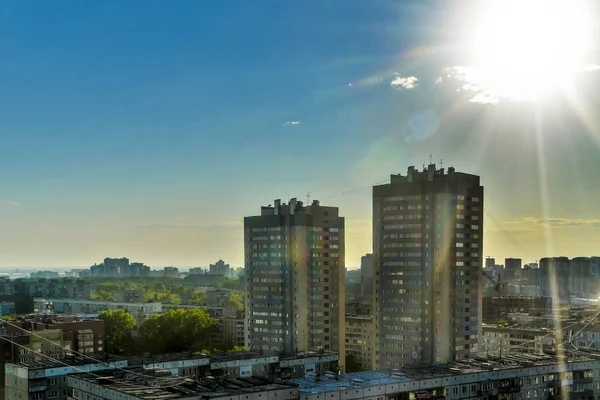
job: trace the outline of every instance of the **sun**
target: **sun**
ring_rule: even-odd
[[[482,90],[492,93],[497,96],[518,99],[541,97],[545,92],[568,86],[576,71],[582,67],[593,36],[591,16],[593,13],[586,6],[590,4],[580,0],[483,0],[476,20],[468,30],[469,51],[474,62],[469,82],[480,86]]]

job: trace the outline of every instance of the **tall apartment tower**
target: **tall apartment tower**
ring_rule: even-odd
[[[273,205],[263,206],[259,216],[246,217],[244,221],[246,298],[246,346],[252,349],[266,349],[285,352],[321,350],[340,352],[340,362],[344,363],[345,323],[345,279],[344,218],[339,216],[339,208],[322,206],[316,200],[307,206],[292,198],[287,205],[276,199]]]
[[[481,333],[482,303],[483,188],[478,176],[456,172],[454,168],[437,169],[434,163],[421,172],[409,166],[407,176],[391,175],[390,183],[373,187],[373,234],[375,299],[374,303],[375,339],[375,363],[378,369],[389,369],[419,362],[438,363],[464,358],[476,350]]]

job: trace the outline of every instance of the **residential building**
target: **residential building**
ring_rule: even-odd
[[[225,263],[223,260],[219,260],[214,264],[210,264],[209,266],[209,270],[211,274],[221,275],[225,277],[230,277],[230,265]]]
[[[454,362],[437,366],[425,366],[419,363],[395,371],[373,371],[345,374],[340,376],[329,374],[319,379],[296,379],[289,382],[299,385],[300,400],[346,399],[360,400],[383,399],[395,400],[430,399],[463,400],[467,399],[546,400],[561,399],[584,400],[597,399],[600,392],[600,361],[597,353],[588,355],[578,352],[568,354],[562,358],[547,355],[517,354],[500,359],[483,357]]]
[[[361,293],[362,297],[371,298],[373,297],[373,254],[369,253],[361,257]]]
[[[79,372],[92,372],[97,375],[103,371],[127,367],[127,360],[119,359],[104,359],[96,361],[88,358],[76,357],[64,359],[50,359],[40,357],[34,360],[19,364],[7,363],[5,367],[5,400],[65,400],[72,397],[67,385],[67,376]]]
[[[16,313],[16,309],[15,302],[11,301],[0,301],[0,314],[1,316],[5,316],[12,315]]]
[[[497,296],[484,296],[482,299],[483,312],[482,317],[482,321],[488,323],[495,323],[501,320],[507,320],[507,315],[513,313],[525,313],[538,316],[552,313],[553,307],[551,297],[536,297],[514,296],[507,296],[503,297]]]
[[[598,298],[598,278],[592,274],[592,259],[588,257],[575,257],[570,262],[570,278],[569,283],[570,295],[583,298]]]
[[[258,352],[220,353],[208,355],[193,355],[188,353],[166,354],[138,357],[131,357],[127,360],[115,357],[96,359],[92,357],[46,358],[39,355],[34,359],[20,363],[8,363],[5,368],[6,390],[6,399],[16,400],[31,399],[39,400],[54,399],[58,400],[73,399],[73,392],[67,388],[67,376],[88,371],[94,374],[96,379],[100,376],[114,377],[115,369],[121,370],[130,366],[149,374],[153,370],[160,370],[162,375],[166,376],[170,374],[192,380],[217,380],[221,383],[230,378],[242,383],[243,379],[268,380],[295,379],[318,375],[322,376],[338,367],[338,354],[325,352],[315,353],[302,353],[287,355],[266,350]]]
[[[482,329],[482,338],[480,342],[481,352],[498,356],[505,356],[516,353],[543,354],[548,351],[556,351],[556,338],[552,329],[546,328],[511,327],[494,325],[483,324]]]
[[[345,323],[346,323],[345,344],[346,354],[347,356],[352,355],[362,370],[372,370],[374,365],[372,357],[372,338],[374,337],[373,318],[364,316],[346,316]]]
[[[345,313],[344,258],[344,218],[340,216],[337,207],[323,206],[316,200],[307,206],[294,198],[287,204],[275,199],[274,205],[262,207],[260,215],[248,217],[244,219],[245,244],[246,310],[246,347],[253,349],[268,349],[283,352],[318,350],[340,352],[340,360],[344,361],[344,319]]]
[[[100,320],[85,320],[80,318],[33,315],[31,316],[19,317],[14,321],[3,321],[0,326],[0,370],[4,371],[5,363],[24,363],[31,362],[48,357],[53,358],[61,358],[72,355],[72,351],[84,354],[104,354],[104,322]],[[4,374],[0,374],[0,387],[4,387]]]
[[[505,258],[504,272],[503,281],[511,281],[516,279],[520,277],[521,270],[522,266],[522,260],[519,258]]]
[[[540,267],[540,283],[541,295],[554,298],[556,302],[568,302],[570,295],[570,260],[566,257],[554,257],[550,258],[542,258],[539,263]]]
[[[143,290],[137,289],[125,289],[123,290],[114,291],[113,294],[115,301],[120,302],[136,303],[140,303],[144,302],[144,294]]]
[[[447,171],[432,164],[421,172],[410,166],[407,175],[391,175],[390,183],[373,187],[373,237],[375,292],[374,311],[375,329],[374,360],[378,369],[395,368],[416,362],[439,363],[468,357],[470,353],[478,351],[477,345],[481,330],[482,264],[484,192],[479,176],[457,172],[451,167]]]
[[[158,302],[135,303],[92,300],[58,299],[44,298],[34,298],[34,313],[39,314],[84,316],[85,317],[96,317],[104,311],[116,309],[122,309],[132,314],[138,324],[142,322],[147,318],[155,314],[159,314],[163,312],[163,304]]]
[[[251,377],[227,378],[217,380],[213,378],[192,379],[175,376],[166,371],[157,370],[151,371],[130,369],[110,371],[110,378],[98,379],[97,375],[84,373],[72,375],[67,378],[68,385],[74,399],[139,400],[170,399],[196,399],[229,400],[260,400],[264,399],[295,400],[300,396],[297,385],[274,383],[269,380]]]

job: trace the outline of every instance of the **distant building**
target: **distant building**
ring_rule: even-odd
[[[373,318],[371,317],[353,316],[346,316],[346,342],[345,346],[346,350],[346,355],[352,355],[363,370],[369,370],[373,369],[372,348],[372,339],[375,333],[374,331]]]
[[[293,197],[287,205],[276,199],[273,205],[261,207],[261,215],[244,218],[245,273],[247,294],[246,315],[247,348],[256,349],[266,349],[289,353],[297,351],[339,351],[342,364],[344,357],[344,305],[344,275],[345,267],[344,230],[344,218],[340,216],[338,207],[323,206],[316,200],[307,206]]]
[[[484,322],[489,323],[495,323],[501,320],[507,320],[507,314],[512,313],[525,313],[535,315],[543,315],[552,313],[553,309],[551,297],[534,297],[512,296],[497,297],[491,296],[483,296],[482,301],[483,313],[482,317]]]
[[[406,175],[396,174],[390,176],[390,183],[373,187],[373,238],[375,293],[374,311],[376,331],[374,350],[375,365],[380,369],[391,369],[418,362],[441,363],[464,358],[477,351],[481,325],[482,267],[484,192],[479,176],[458,172],[454,168],[438,169],[431,163],[423,172],[409,167]]]
[[[12,315],[16,313],[16,309],[15,302],[9,301],[0,301],[0,315],[3,316]]]
[[[50,279],[57,278],[59,277],[59,273],[55,271],[38,271],[30,273],[30,278],[37,278]]]
[[[566,257],[553,257],[551,258],[544,258],[540,259],[540,287],[542,296],[549,297],[553,297],[557,302],[564,301],[568,301],[570,294],[570,260]]]
[[[361,294],[363,297],[372,298],[374,289],[373,284],[373,254],[369,253],[361,257]]]
[[[136,303],[140,303],[144,302],[144,291],[137,289],[123,289],[125,290],[120,290],[113,292],[113,294],[115,301],[120,302]]]
[[[214,264],[210,264],[209,266],[209,270],[211,274],[221,275],[225,277],[230,277],[230,265],[225,263],[223,260],[219,260]]]
[[[102,264],[97,264],[89,268],[91,277],[145,277],[150,276],[150,267],[138,262],[130,263],[130,260],[126,258],[105,258]]]
[[[510,281],[520,277],[520,274],[522,266],[522,260],[519,258],[506,258],[505,260],[503,281]]]
[[[92,317],[96,317],[104,311],[116,309],[122,309],[130,313],[135,318],[137,323],[139,324],[152,315],[163,313],[163,304],[158,302],[133,303],[127,302],[120,302],[93,300],[59,299],[39,298],[34,298],[34,311],[36,314],[65,315],[70,315]]]

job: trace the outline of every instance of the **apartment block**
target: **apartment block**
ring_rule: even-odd
[[[374,365],[372,357],[372,345],[375,334],[374,329],[373,318],[365,316],[346,316],[346,323],[345,346],[347,356],[352,355],[355,359],[362,370],[372,370]]]
[[[297,351],[332,351],[340,353],[340,361],[344,359],[344,336],[345,296],[344,273],[345,269],[344,234],[344,218],[340,216],[337,207],[323,206],[316,200],[307,206],[294,198],[287,205],[276,199],[273,205],[261,207],[261,215],[244,218],[245,249],[246,309],[246,348],[272,350],[289,353]]]
[[[341,375],[329,374],[320,379],[298,379],[290,381],[300,386],[300,400],[344,399],[363,400],[409,400],[420,399],[427,400],[440,399],[457,400],[461,399],[550,400],[568,399],[573,400],[590,400],[597,399],[600,392],[600,361],[597,354],[566,353],[562,358],[546,355],[521,354],[504,357],[500,360],[482,357],[436,366],[417,364],[388,372],[378,371],[361,372]]]
[[[119,370],[110,371],[110,377],[99,379],[93,374],[77,374],[68,377],[68,385],[72,394],[72,398],[77,400],[94,399],[119,400],[190,399],[235,400],[262,400],[266,399],[289,400],[295,400],[299,398],[299,391],[297,385],[274,383],[269,380],[254,377],[242,378],[224,378],[219,380],[207,378],[201,379],[192,379],[173,376],[167,371],[149,371],[132,369],[123,371]]]
[[[484,296],[482,300],[483,308],[483,312],[482,321],[488,323],[494,323],[503,320],[508,320],[508,314],[523,313],[537,316],[546,315],[552,312],[553,308],[552,303],[551,297],[504,296]]]
[[[397,367],[417,362],[438,363],[464,358],[476,351],[481,328],[482,266],[484,192],[479,176],[457,172],[453,168],[443,169],[431,164],[422,172],[410,166],[406,175],[391,175],[390,183],[373,187],[373,243],[375,300],[374,307],[376,340],[373,357],[377,367],[383,369]]]

